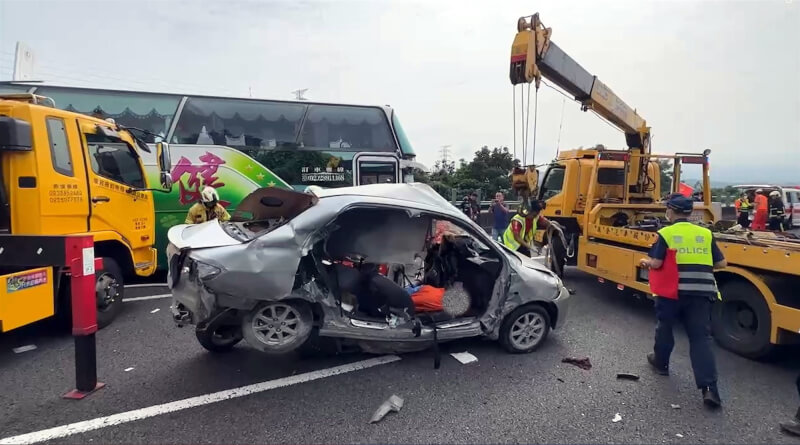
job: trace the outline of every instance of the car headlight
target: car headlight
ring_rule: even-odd
[[[210,265],[201,262],[195,261],[195,266],[197,273],[197,275],[200,280],[205,281],[212,279],[221,273],[221,269],[220,268]]]

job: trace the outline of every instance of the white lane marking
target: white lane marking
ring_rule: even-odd
[[[379,357],[325,369],[310,372],[203,395],[112,415],[6,438],[0,439],[0,445],[11,444],[32,444],[70,436],[108,427],[200,406],[250,395],[262,392],[356,371],[387,364],[401,360],[397,355],[387,355]]]
[[[123,287],[127,289],[130,288],[138,288],[159,287],[166,287],[169,285],[166,283],[145,283],[143,284],[132,284],[126,285]]]
[[[167,298],[172,297],[172,294],[160,294],[158,295],[145,296],[139,297],[125,298],[124,297],[123,302],[128,302],[143,301],[150,300]]]

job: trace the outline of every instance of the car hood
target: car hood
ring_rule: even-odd
[[[172,227],[168,232],[168,238],[169,242],[179,249],[190,248],[194,249],[201,248],[227,246],[241,244],[241,242],[227,234],[216,219],[204,223],[191,225],[185,224]]]

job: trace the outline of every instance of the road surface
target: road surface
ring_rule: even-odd
[[[357,443],[466,443],[535,442],[558,443],[799,443],[778,430],[777,423],[795,414],[799,402],[793,382],[800,369],[800,353],[793,349],[775,363],[756,363],[716,348],[724,410],[717,412],[705,411],[693,383],[685,334],[678,332],[671,377],[655,376],[643,360],[652,345],[653,329],[652,304],[599,284],[590,277],[570,269],[568,284],[577,291],[568,326],[552,335],[539,351],[526,355],[509,355],[494,343],[477,339],[444,345],[445,352],[470,351],[479,361],[464,366],[447,354],[439,370],[434,370],[431,352],[383,357],[360,355],[307,359],[290,356],[279,359],[264,356],[243,344],[227,355],[210,355],[198,345],[190,328],[174,328],[169,316],[169,298],[128,301],[117,322],[97,335],[99,376],[108,386],[79,403],[59,398],[74,385],[72,339],[40,325],[0,338],[0,440],[60,443]],[[378,406],[394,393],[406,400],[402,410],[373,425],[367,422]],[[590,357],[592,370],[583,370],[560,361],[567,356]],[[127,298],[166,293],[164,288],[127,289]],[[640,381],[616,380],[619,371],[641,375]],[[35,343],[37,349],[15,355],[10,348]],[[238,392],[229,389],[255,384]]]

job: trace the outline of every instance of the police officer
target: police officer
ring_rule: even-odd
[[[658,374],[669,375],[669,360],[674,344],[672,326],[678,319],[683,323],[690,341],[690,356],[697,387],[702,390],[704,405],[713,408],[721,406],[717,385],[717,374],[714,356],[711,347],[710,324],[711,305],[719,295],[713,273],[714,269],[724,268],[727,264],[723,255],[714,240],[711,231],[687,221],[687,217],[693,212],[693,203],[691,199],[678,195],[672,195],[668,201],[666,215],[673,224],[658,230],[658,241],[653,245],[647,258],[640,261],[642,268],[660,269],[668,249],[675,249],[679,273],[678,300],[656,296],[655,308],[657,321],[654,350],[646,359]]]
[[[184,224],[200,224],[215,219],[222,221],[228,221],[231,217],[226,210],[219,202],[219,195],[213,187],[207,186],[201,191],[201,202],[193,205],[189,210]]]
[[[522,202],[517,212],[511,219],[511,220],[502,236],[503,244],[512,251],[517,251],[526,256],[531,256],[531,251],[533,247],[533,241],[536,230],[545,228],[549,225],[549,221],[545,218],[539,215],[542,209],[542,203],[536,200],[531,200],[529,206]]]
[[[750,217],[753,207],[752,203],[751,203],[747,193],[743,192],[738,199],[734,203],[737,213],[737,222],[741,227],[745,229],[749,228],[750,224]]]

